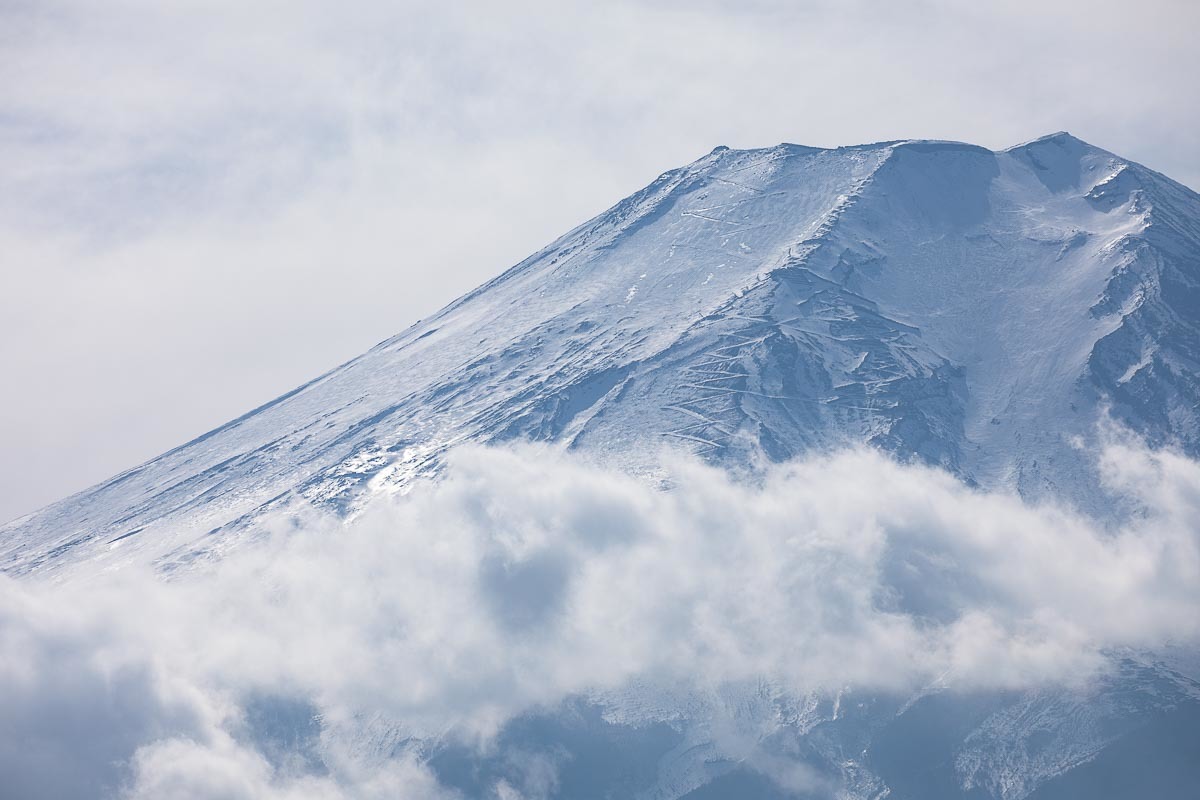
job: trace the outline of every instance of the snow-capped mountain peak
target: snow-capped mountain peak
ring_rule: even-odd
[[[1190,452],[1200,446],[1195,359],[1200,198],[1177,183],[1071,136],[1057,133],[999,152],[957,142],[915,140],[826,149],[787,144],[756,150],[717,149],[647,186],[436,314],[304,386],[138,468],[3,528],[4,568],[18,573],[85,557],[115,558],[145,546],[167,564],[220,540],[267,508],[299,502],[351,510],[373,492],[401,490],[414,476],[436,468],[443,452],[459,443],[536,439],[584,449],[638,471],[666,444],[729,463],[745,463],[759,453],[781,460],[816,447],[863,442],[946,467],[970,482],[1038,494],[1053,488],[1086,505],[1104,502],[1071,439],[1090,434],[1102,405],[1154,441],[1174,440]]]
[[[551,770],[580,796],[788,797],[788,781],[847,799],[1094,796],[1113,765],[1166,795],[1192,783],[1199,687],[1192,653],[1106,652],[1108,669],[1083,688],[1059,680],[946,689],[963,651],[991,665],[1008,643],[1036,665],[1102,649],[1072,615],[1097,616],[1076,591],[1122,618],[1114,597],[1144,600],[1157,616],[1162,567],[1193,533],[1094,534],[1084,516],[1024,503],[1006,491],[1071,503],[1107,521],[1115,518],[1084,444],[1110,416],[1154,444],[1200,452],[1200,197],[1170,179],[1060,132],[999,152],[951,141],[911,140],[829,149],[786,144],[751,151],[720,147],[642,189],[449,306],[313,381],[135,469],[0,528],[0,569],[14,575],[91,579],[148,564],[184,588],[172,613],[203,627],[192,606],[231,612],[218,586],[234,586],[232,621],[260,611],[270,687],[286,694],[280,675],[318,675],[307,700],[259,693],[258,674],[225,687],[241,704],[229,723],[258,762],[272,757],[307,779],[341,759],[375,769],[417,754],[430,774],[470,796],[517,796],[505,781],[518,761]],[[618,610],[617,640],[642,632],[658,589],[689,559],[652,652],[682,629],[680,652],[737,656],[724,680],[680,688],[621,673],[600,688],[577,677],[578,659],[531,671],[540,635],[571,653],[593,623],[588,604],[555,634],[571,578],[603,560],[524,495],[510,517],[542,516],[542,558],[507,558],[486,512],[475,542],[456,517],[433,528],[463,548],[444,577],[442,539],[424,549],[405,546],[429,532],[416,501],[403,536],[363,537],[332,579],[305,556],[340,562],[346,539],[306,537],[298,553],[263,550],[249,572],[203,584],[197,562],[237,567],[249,534],[318,506],[343,534],[374,497],[408,491],[419,477],[437,473],[455,446],[531,440],[587,452],[591,460],[652,477],[666,447],[753,475],[776,474],[762,465],[853,444],[945,469],[964,482],[1000,492],[980,494],[943,475],[853,453],[875,476],[794,474],[771,537],[740,521],[772,503],[723,477],[692,491],[702,512],[681,524],[694,538],[662,536],[656,555],[601,563],[601,595],[631,588],[639,563],[668,567],[641,573],[649,602]],[[452,662],[472,701],[494,714],[491,682],[514,680],[529,703],[563,701],[507,720],[485,749],[473,749],[373,707],[378,696],[356,686],[327,718],[320,713],[325,678],[342,664],[276,673],[277,646],[298,637],[309,657],[341,626],[367,633],[339,641],[347,653],[380,647],[379,673],[408,658],[423,703],[456,702],[422,684],[426,674]],[[936,664],[938,669],[857,692],[825,645],[853,658],[879,644],[889,659]],[[811,666],[836,662],[824,683],[753,674],[762,648]],[[300,573],[327,595],[300,604],[317,624],[295,623],[274,598]],[[1053,556],[1078,551],[1110,581],[1058,584]],[[824,497],[855,483],[850,523],[823,530]],[[872,496],[915,472],[918,488],[887,495],[905,518],[879,534],[893,508]],[[709,532],[711,486],[743,499]],[[550,674],[570,673],[567,699],[526,689]],[[191,662],[194,648],[169,614],[164,635]],[[640,504],[677,498],[621,476]],[[975,531],[975,517],[999,508],[1017,521]],[[690,606],[710,603],[710,583],[719,609],[677,628]],[[1183,568],[1163,581],[1187,602],[1190,574]],[[1068,644],[1029,636],[1049,616]],[[498,673],[471,672],[480,651],[499,657]],[[341,605],[346,582],[367,581],[361,602]],[[1016,605],[1006,639],[989,611]],[[460,615],[487,646],[455,637]],[[820,623],[782,634],[775,629],[810,614]],[[286,556],[273,585],[259,586],[277,555]],[[929,487],[951,511],[925,509]],[[921,642],[947,647],[928,663]],[[507,503],[511,482],[485,500]],[[671,516],[669,501],[647,516]]]

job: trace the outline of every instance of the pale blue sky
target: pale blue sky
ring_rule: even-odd
[[[998,149],[1060,129],[1200,187],[1198,8],[1188,0],[991,2],[848,0],[821,2],[460,3],[149,0],[0,2],[0,371],[0,518],[13,517],[145,460],[263,402],[403,328],[671,168],[722,144],[749,148],[785,141],[824,146],[916,137],[961,139]]]

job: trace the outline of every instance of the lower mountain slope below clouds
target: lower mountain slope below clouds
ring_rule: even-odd
[[[1092,458],[1097,425],[1110,417],[1152,444],[1200,456],[1200,196],[1161,175],[1062,133],[999,152],[952,142],[904,141],[829,150],[788,145],[742,152],[723,148],[671,172],[437,314],[288,394],[157,459],[0,528],[0,568],[12,575],[63,575],[142,563],[172,573],[228,552],[270,512],[312,506],[351,518],[378,495],[405,492],[458,445],[540,440],[580,451],[601,462],[654,479],[663,447],[675,447],[736,471],[846,446],[870,445],[900,458],[940,467],[972,486],[1071,504],[1104,520],[1116,515],[1119,503],[1102,486]],[[800,712],[763,687],[685,701],[702,710],[720,704],[759,728],[771,754],[835,768],[845,797],[1078,797],[1116,786],[1132,764],[1153,764],[1164,781],[1198,778],[1196,674],[1145,655],[1126,654],[1109,682],[1083,690],[950,697],[938,692],[901,700],[820,697]],[[561,796],[784,796],[787,790],[719,748],[720,735],[702,724],[623,725],[611,711],[624,700],[597,696],[566,712],[528,717],[500,734],[514,749],[551,736],[570,757],[558,777]],[[472,794],[502,770],[504,757],[446,747],[430,756],[442,780]],[[603,784],[607,758],[617,758],[646,779],[633,786]]]

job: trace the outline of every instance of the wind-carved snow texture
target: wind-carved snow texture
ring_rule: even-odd
[[[350,516],[377,493],[403,492],[457,444],[533,439],[560,443],[636,473],[652,473],[661,447],[677,447],[735,468],[861,442],[948,469],[967,482],[1037,498],[1061,497],[1101,516],[1113,512],[1082,447],[1106,413],[1153,443],[1200,454],[1200,196],[1161,175],[1061,133],[1000,152],[952,142],[903,141],[828,150],[790,145],[743,152],[722,148],[675,170],[428,319],[311,382],[163,456],[0,529],[0,568],[11,574],[54,571],[89,560],[99,568],[140,560],[168,570],[227,553],[263,512],[309,502]],[[880,700],[837,709],[818,699],[775,727],[782,752],[802,752],[838,768],[848,797],[1025,797],[1062,785],[1065,797],[1084,784],[1056,784],[1068,770],[1097,760],[1131,725],[1182,703],[1175,671],[1142,663],[1092,695],[1045,694],[954,703],[936,692],[897,709]],[[708,759],[702,725],[665,747],[661,782],[646,796],[679,797],[730,771]],[[915,783],[901,764],[918,756],[953,766]],[[778,712],[743,697],[754,725]],[[732,783],[725,790],[750,795],[753,785]],[[860,755],[873,747],[872,770]],[[953,744],[936,731],[957,730]]]

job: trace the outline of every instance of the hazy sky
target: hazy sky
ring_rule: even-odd
[[[785,141],[826,146],[902,138],[951,138],[1001,148],[1061,129],[1200,187],[1198,5],[1189,0],[986,2],[868,0],[707,2],[507,3],[142,0],[0,0],[0,465],[0,518],[14,517],[140,462],[246,411],[398,331],[656,177],[720,145],[755,148]]]

